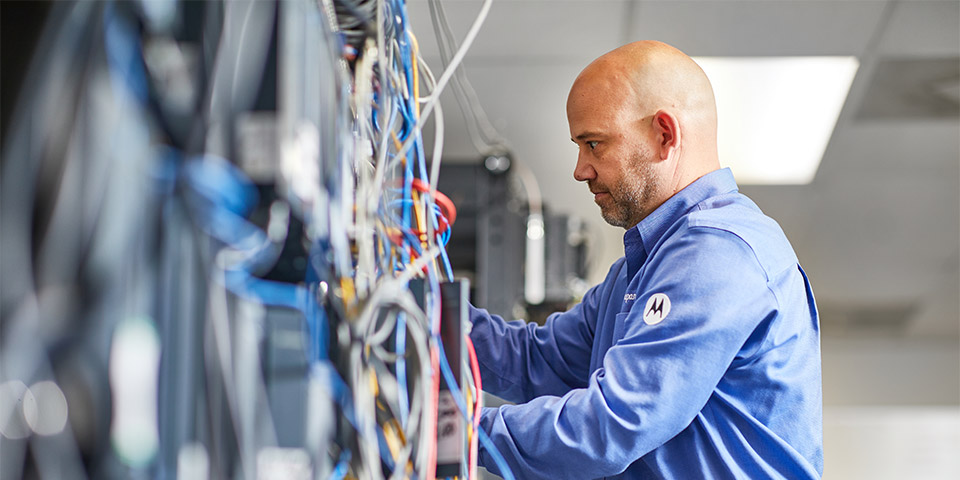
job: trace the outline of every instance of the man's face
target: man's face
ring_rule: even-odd
[[[571,91],[567,105],[567,114],[572,140],[578,145],[579,151],[574,177],[579,181],[585,181],[591,191],[605,221],[612,225],[630,229],[650,213],[653,197],[659,189],[659,180],[650,141],[650,128],[639,114],[635,104],[630,101],[632,95],[601,80],[581,82],[581,78]]]
[[[595,196],[595,201],[601,209],[601,214],[605,221],[609,224],[627,229],[633,227],[650,213],[645,207],[651,203],[652,197],[657,188],[657,176],[648,160],[650,156],[649,151],[643,150],[630,157],[625,154],[617,169],[609,168],[609,179],[603,181],[598,178],[587,180],[588,187]]]

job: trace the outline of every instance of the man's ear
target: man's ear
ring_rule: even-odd
[[[667,160],[675,151],[679,150],[681,143],[681,130],[679,121],[675,115],[665,110],[658,110],[653,117],[653,126],[656,133],[656,137],[658,144],[658,156],[659,160]]]

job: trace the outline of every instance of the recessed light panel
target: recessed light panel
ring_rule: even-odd
[[[739,184],[807,184],[813,180],[860,63],[854,56],[830,56],[823,57],[695,57],[710,79],[716,95],[718,111],[718,145],[721,165],[731,167]]]

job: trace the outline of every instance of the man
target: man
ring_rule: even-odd
[[[577,77],[566,102],[571,138],[580,147],[574,178],[586,182],[607,223],[625,228],[625,256],[614,263],[603,282],[591,289],[571,311],[553,314],[543,326],[506,321],[479,309],[471,309],[472,333],[486,390],[518,404],[483,410],[481,424],[517,478],[574,479],[603,478],[819,478],[822,473],[822,411],[818,319],[812,291],[791,247],[779,226],[739,192],[730,170],[719,168],[716,138],[716,107],[711,85],[699,66],[679,50],[662,43],[643,41],[621,47],[595,60]],[[493,472],[500,472],[490,451],[482,449],[479,462]]]

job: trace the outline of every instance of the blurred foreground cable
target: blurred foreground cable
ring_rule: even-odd
[[[435,478],[439,371],[449,367],[440,341],[441,283],[454,278],[445,247],[456,219],[456,206],[436,187],[443,150],[443,114],[438,100],[490,9],[488,0],[440,76],[435,77],[422,57],[403,0],[298,0],[279,2],[56,2],[50,10],[3,143],[0,274],[0,478]],[[479,378],[445,380],[465,414],[461,477],[475,476],[477,426]],[[432,114],[436,131],[430,159],[420,131]]]

